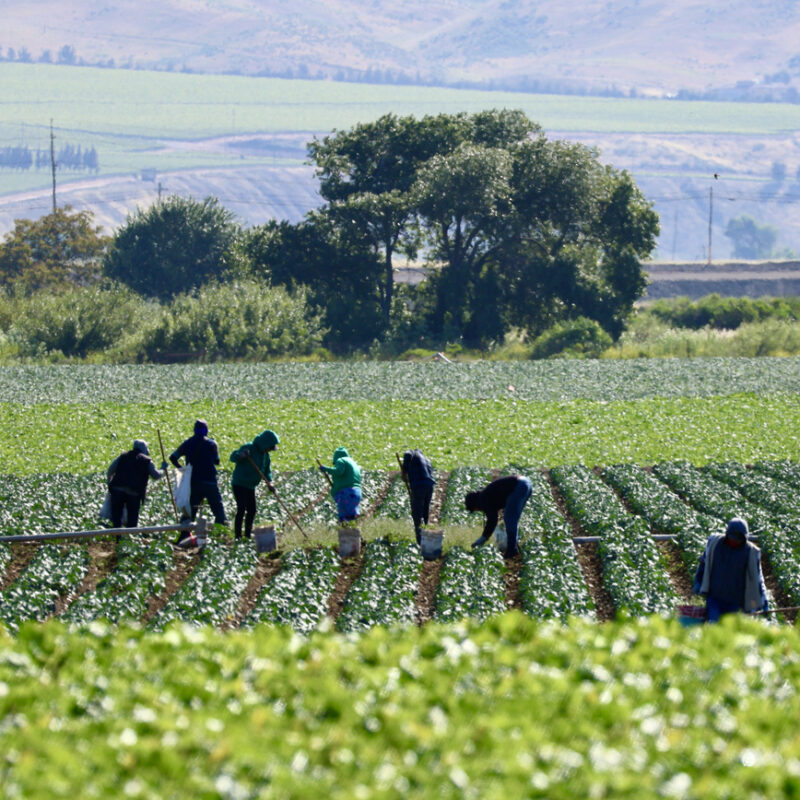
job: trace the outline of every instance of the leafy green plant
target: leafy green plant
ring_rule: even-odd
[[[343,609],[336,624],[338,630],[347,632],[367,629],[375,625],[410,625],[415,621],[416,602],[422,558],[418,546],[408,542],[391,542],[385,539],[376,539],[366,544],[364,555],[364,567],[346,595]]]
[[[493,615],[500,614],[506,610],[503,558],[495,548],[488,544],[474,552],[468,552],[459,546],[452,547],[445,555],[434,600],[434,620],[441,622],[453,622],[466,617],[484,620]]]
[[[280,572],[262,589],[254,607],[243,624],[245,628],[258,624],[265,623],[290,626],[299,633],[308,633],[315,628],[327,613],[327,601],[335,585],[340,566],[339,560],[332,548],[315,548],[307,550],[294,549],[283,556]]]

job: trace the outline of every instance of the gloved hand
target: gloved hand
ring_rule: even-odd
[[[166,470],[168,465],[167,464],[166,460],[162,460],[160,467],[161,472],[162,471]]]
[[[268,490],[272,493],[274,494],[275,492],[275,488],[273,484],[272,483],[268,483],[267,486]]]
[[[325,473],[325,469],[323,465],[319,465],[319,468],[320,472]]]
[[[488,537],[481,536],[471,544],[471,548],[475,549],[479,548],[485,544],[488,539]]]
[[[241,457],[246,458],[250,456],[250,452],[249,449],[245,448],[240,451]]]

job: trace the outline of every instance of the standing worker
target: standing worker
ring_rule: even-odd
[[[749,531],[746,520],[737,517],[729,520],[724,534],[712,534],[700,559],[694,582],[693,591],[706,597],[708,622],[717,622],[725,613],[740,612],[752,613],[768,610],[768,604],[761,566],[760,549],[748,540]]]
[[[213,439],[208,437],[208,424],[199,418],[195,423],[193,436],[183,441],[169,457],[170,462],[177,468],[181,468],[180,458],[185,457],[186,463],[192,466],[190,503],[191,507],[191,520],[195,520],[200,504],[206,499],[215,518],[215,524],[228,524],[217,480],[217,466],[220,462],[217,443]],[[184,516],[181,521],[185,521],[190,517]]]
[[[482,535],[472,544],[473,549],[482,546],[491,536],[498,522],[499,511],[503,510],[507,541],[505,557],[510,558],[518,555],[518,526],[522,511],[532,493],[532,482],[525,476],[511,475],[494,480],[481,490],[468,492],[465,497],[465,507],[469,512],[483,511],[487,517]]]
[[[248,443],[231,453],[230,461],[236,463],[231,480],[233,493],[236,501],[236,511],[234,521],[235,539],[242,538],[242,524],[244,520],[244,538],[250,538],[257,508],[256,503],[255,488],[262,479],[262,474],[266,479],[268,491],[275,492],[272,482],[271,463],[270,453],[276,449],[280,438],[271,430],[265,430]]]
[[[402,463],[402,471],[407,483],[410,492],[411,510],[417,544],[421,544],[421,528],[423,523],[427,526],[429,519],[430,506],[436,481],[430,460],[418,449],[405,451]]]
[[[332,468],[320,465],[321,471],[331,476],[331,484],[330,493],[337,506],[338,518],[340,522],[345,521],[355,520],[359,513],[359,506],[362,498],[361,483],[361,471],[359,465],[350,457],[346,448],[340,447],[334,451]]]
[[[138,518],[141,504],[145,501],[148,479],[158,480],[165,476],[166,462],[162,463],[161,472],[156,468],[149,454],[149,449],[145,440],[137,439],[133,443],[132,449],[121,454],[109,465],[107,472],[107,477],[111,503],[111,519],[113,527],[121,529],[123,512],[127,514],[126,527],[133,528],[138,527]]]

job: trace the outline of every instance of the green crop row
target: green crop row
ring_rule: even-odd
[[[651,537],[649,527],[643,518],[627,513],[615,493],[587,468],[581,465],[554,468],[550,473],[563,495],[570,512],[588,533],[599,537],[598,548],[603,564],[603,582],[617,609],[636,615],[668,612],[675,606],[676,596],[669,580],[663,560]]]
[[[120,540],[116,546],[117,559],[114,568],[98,585],[94,591],[83,594],[68,608],[63,618],[70,622],[83,624],[102,618],[115,624],[139,622],[148,610],[150,599],[166,590],[166,573],[173,567],[173,552],[169,543],[162,539],[149,539],[131,537]]]
[[[434,601],[434,619],[439,622],[452,622],[468,616],[481,621],[506,610],[503,558],[491,542],[474,552],[468,552],[458,546],[451,548],[444,557]]]
[[[397,632],[379,627],[357,637],[318,632],[305,639],[285,629],[262,626],[242,632],[172,626],[163,633],[96,624],[74,633],[58,622],[23,626],[15,638],[0,632],[0,775],[5,797],[181,797],[388,798],[543,797],[560,800],[582,797],[691,798],[750,800],[755,797],[793,797],[800,793],[795,727],[800,711],[800,631],[736,617],[700,630],[657,618],[597,625],[576,621],[568,626],[537,622],[511,612],[479,624],[434,625]]]
[[[57,599],[62,598],[68,600],[75,596],[89,566],[88,552],[83,548],[62,548],[56,546],[40,548],[17,580],[0,595],[0,619],[10,630],[15,631],[24,620],[42,621],[55,613]]]
[[[168,453],[190,434],[195,417],[205,417],[219,445],[223,465],[233,450],[269,426],[279,434],[282,444],[272,461],[274,472],[312,468],[317,458],[327,462],[334,448],[344,444],[363,469],[394,470],[397,452],[415,445],[424,451],[438,469],[451,469],[464,463],[498,467],[510,463],[550,465],[569,463],[605,464],[685,459],[700,464],[728,459],[735,440],[737,458],[745,463],[768,459],[795,458],[800,447],[800,407],[794,395],[763,396],[740,395],[712,398],[655,398],[627,402],[571,401],[563,403],[538,403],[512,399],[476,401],[289,401],[204,401],[191,404],[175,401],[156,406],[143,404],[53,405],[0,404],[0,430],[4,443],[4,470],[18,476],[49,472],[92,473],[101,471],[136,438],[146,438],[155,453],[160,429]]]
[[[300,633],[307,633],[314,629],[326,615],[328,608],[328,599],[334,588],[340,567],[339,560],[332,548],[316,548],[308,550],[298,549],[290,551],[283,556],[280,570],[271,581],[266,584],[259,596],[254,607],[244,622],[244,627],[251,627],[260,623],[288,625]]]
[[[565,402],[578,399],[603,401],[643,399],[653,397],[706,397],[753,393],[800,393],[800,357],[764,358],[738,358],[590,360],[480,361],[446,364],[427,362],[244,363],[187,365],[97,365],[9,366],[0,368],[0,403],[94,405],[101,403],[127,403],[142,396],[152,403],[166,403],[177,397],[189,404],[207,400],[249,402],[263,400],[351,401],[480,400],[510,398],[531,402]]]
[[[345,632],[364,630],[376,625],[412,625],[415,619],[416,603],[422,559],[418,545],[408,542],[391,542],[385,539],[378,539],[368,543],[365,548],[363,569],[347,592],[342,612],[337,620],[337,629]]]
[[[201,551],[199,564],[187,580],[153,619],[152,626],[159,631],[168,623],[176,620],[199,625],[220,625],[234,618],[239,599],[257,566],[257,556],[251,541],[239,540],[227,546],[210,537],[208,543]]]
[[[522,468],[505,470],[527,476],[532,481],[532,494],[523,512],[519,529],[520,549],[523,562],[519,582],[519,596],[522,609],[531,616],[543,618],[555,617],[563,620],[572,615],[594,617],[594,610],[572,540],[572,531],[558,509],[551,493],[549,485],[539,470]]]

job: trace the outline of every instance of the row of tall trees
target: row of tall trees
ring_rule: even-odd
[[[328,347],[339,352],[391,340],[400,346],[460,344],[482,348],[501,341],[512,327],[533,337],[559,321],[582,317],[596,321],[615,339],[646,284],[641,262],[654,250],[659,219],[628,173],[600,164],[596,152],[579,144],[548,139],[539,127],[519,111],[488,111],[475,114],[443,114],[419,119],[392,115],[314,140],[307,146],[325,203],[296,224],[276,220],[245,230],[215,198],[199,201],[172,196],[136,213],[103,245],[102,274],[144,295],[164,301],[213,281],[254,279],[291,290],[303,289],[310,308],[322,315]],[[429,278],[417,288],[396,287],[393,270],[399,258],[422,262],[429,267]],[[2,253],[26,236],[16,230],[0,249],[0,280],[14,273]],[[87,254],[80,263],[96,263],[95,254]]]
[[[0,168],[16,169],[23,171],[30,169],[35,165],[36,169],[51,169],[51,154],[49,150],[36,149],[32,150],[26,146],[0,147]],[[75,170],[99,171],[99,160],[97,152],[93,146],[84,149],[79,145],[66,144],[60,148],[56,157],[57,168]]]

